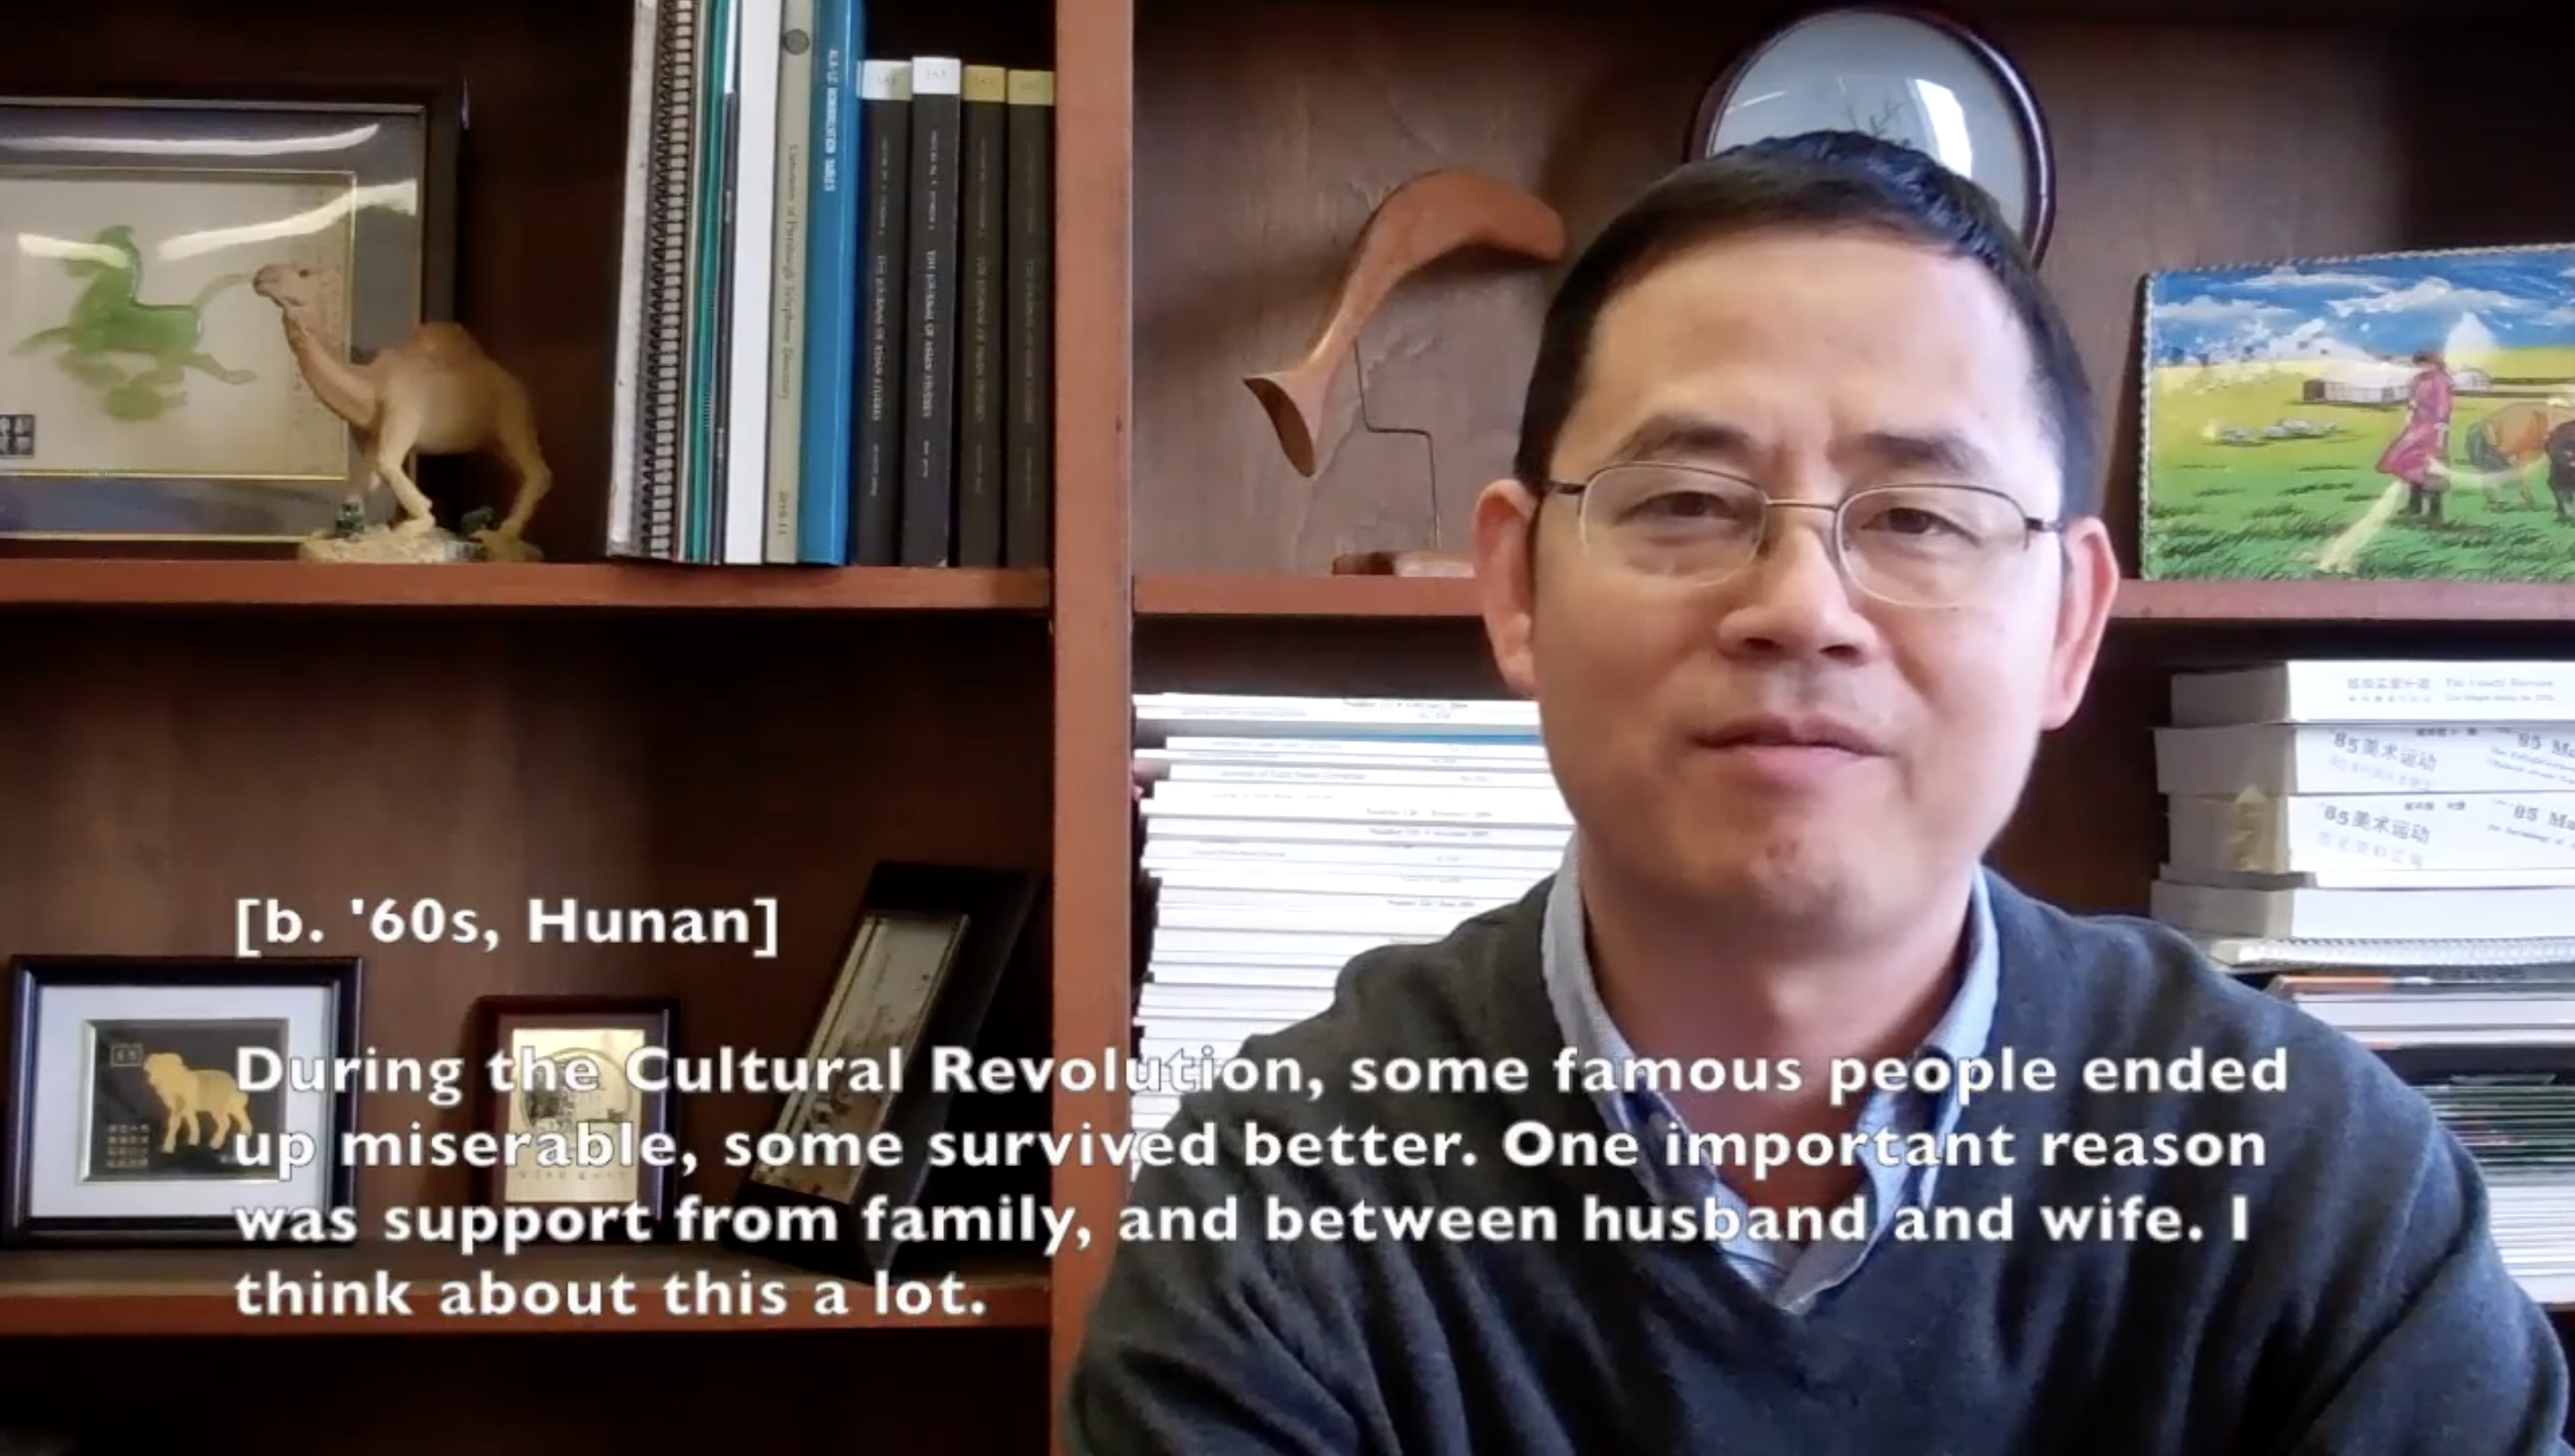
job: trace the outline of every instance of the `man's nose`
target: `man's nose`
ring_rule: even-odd
[[[1756,559],[1737,580],[1718,623],[1721,643],[1728,651],[1761,656],[1852,656],[1864,649],[1870,627],[1837,560],[1831,507],[1804,502],[1773,502]]]

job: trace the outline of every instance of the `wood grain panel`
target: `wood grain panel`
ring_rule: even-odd
[[[1049,862],[1048,659],[1042,625],[1021,620],[662,617],[566,619],[90,617],[24,612],[5,618],[13,640],[0,687],[0,952],[227,953],[236,896],[273,896],[315,917],[329,938],[307,950],[367,955],[366,1034],[387,1055],[466,1054],[470,1003],[491,993],[632,993],[682,996],[688,1045],[801,1050],[856,913],[869,866],[888,857],[1044,866]],[[526,944],[531,897],[611,906],[720,906],[778,897],[778,957],[729,946]],[[469,906],[503,934],[500,949],[368,943],[351,898]],[[769,1098],[728,1092],[685,1102],[687,1142],[703,1163],[693,1191],[722,1201],[738,1175],[719,1167],[723,1134],[767,1125]],[[463,1169],[364,1169],[359,1194],[369,1207],[463,1200],[470,1191]],[[1043,958],[1007,984],[993,1034],[1017,1051],[1045,1047]],[[361,1106],[367,1129],[466,1128],[467,1109],[438,1110],[416,1095],[378,1095]],[[964,1102],[959,1119],[1044,1126],[1044,1098]]]
[[[1289,470],[1241,376],[1293,360],[1320,324],[1349,244],[1375,202],[1407,176],[1436,165],[1474,166],[1530,188],[1561,211],[1579,246],[1623,197],[1681,159],[1690,112],[1707,83],[1756,31],[1740,12],[1616,3],[1578,7],[1423,7],[1285,0],[1214,7],[1159,0],[1145,6],[1139,32],[1136,548],[1138,570],[1319,573],[1343,550],[1460,549],[1472,493],[1507,467],[1547,276],[1461,263],[1418,279],[1379,314],[1338,385],[1316,480]],[[2355,28],[2230,29],[2003,20],[1994,33],[2027,72],[2055,135],[2061,200],[2045,273],[2064,301],[2100,391],[2114,520],[2132,549],[2136,302],[2145,271],[2280,256],[2532,238],[2575,225],[2575,209],[2518,184],[2510,161],[2464,142],[2465,129],[2517,116],[2536,127],[2542,78],[2494,89],[2473,122],[2408,83],[2426,56],[2481,74],[2538,63],[2470,53],[2468,41]],[[1374,425],[1426,431],[1430,438],[1353,431],[1359,371]]]
[[[1423,169],[1464,165],[1530,188],[1561,211],[1575,236],[1587,236],[1627,189],[1676,156],[1712,51],[1691,22],[1627,17],[1592,5],[1539,12],[1329,3],[1179,4],[1143,6],[1138,37],[1135,551],[1138,571],[1320,571],[1341,551],[1458,547],[1472,493],[1507,463],[1547,276],[1523,266],[1455,259],[1392,295],[1358,345],[1370,419],[1378,427],[1426,430],[1430,436],[1353,434],[1357,377],[1345,368],[1318,436],[1319,475],[1306,482],[1288,466],[1242,376],[1281,367],[1300,356],[1323,321],[1356,230],[1387,191]]]
[[[1043,1331],[949,1331],[548,1337],[468,1341],[427,1338],[271,1340],[0,1341],[0,1430],[69,1429],[82,1422],[113,1436],[101,1451],[228,1456],[622,1456],[668,1452],[899,1451],[908,1456],[977,1456],[1042,1450],[1047,1426]]]
[[[1131,0],[1062,0],[1057,7],[1057,293],[1056,466],[1060,485],[1053,562],[1064,591],[1055,598],[1054,769],[1060,786],[1054,828],[1058,868],[1054,995],[1049,1043],[1057,1056],[1097,1062],[1108,1050],[1132,1048],[1133,843],[1127,767],[1131,750],[1130,350],[1134,16]],[[1054,1172],[1054,1202],[1078,1213],[1091,1238],[1066,1246],[1052,1268],[1053,1333],[1045,1388],[1058,1394],[1082,1348],[1088,1313],[1114,1257],[1116,1213],[1128,1194],[1124,1169],[1076,1162]],[[1130,1102],[1114,1090],[1058,1087],[1051,1111],[1056,1132],[1126,1130]],[[1051,1450],[1064,1450],[1061,1430],[1050,1429]]]
[[[1136,691],[1259,694],[1305,694],[1340,697],[1505,697],[1479,617],[1450,618],[1157,618],[1140,620],[1137,629]]]

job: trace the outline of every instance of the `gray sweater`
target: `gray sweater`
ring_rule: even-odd
[[[1351,963],[1327,1012],[1246,1046],[1247,1058],[1292,1057],[1320,1081],[1319,1096],[1273,1091],[1193,1095],[1170,1131],[1218,1130],[1217,1164],[1151,1167],[1137,1180],[1131,1210],[1236,1208],[1236,1237],[1123,1243],[1066,1392],[1066,1443],[1073,1456],[2507,1456],[2566,1451],[2567,1365],[2550,1323],[2505,1273],[2487,1232],[2485,1191],[2473,1163],[2418,1097],[2345,1036],[2212,970],[2176,935],[2144,921],[2073,918],[1993,881],[2002,980],[1990,1053],[2046,1058],[2059,1072],[2052,1089],[1983,1093],[1962,1111],[1961,1133],[2013,1130],[2013,1165],[1944,1165],[1935,1202],[1948,1209],[2014,1208],[2016,1239],[1890,1240],[1803,1315],[1773,1306],[1701,1239],[1588,1239],[1585,1219],[1649,1206],[1630,1167],[1514,1164],[1502,1147],[1514,1123],[1600,1131],[1600,1112],[1553,1076],[1561,1039],[1540,984],[1539,929],[1547,885],[1429,945],[1385,948]],[[2290,1075],[2282,1092],[2132,1096],[2085,1091],[2080,1070],[2092,1058],[2263,1057],[2284,1047]],[[2260,1133],[2268,1156],[2256,1167],[2041,1165],[2048,1131]],[[1447,1167],[1247,1160],[1248,1124],[1281,1136],[1364,1128],[1458,1135]],[[1519,1058],[1528,1088],[1466,1097],[1356,1090],[1358,1058]],[[1482,1210],[1469,1227],[1277,1240],[1269,1216],[1360,1207]],[[2049,1238],[2038,1209],[2114,1206],[2134,1195],[2201,1228],[2200,1239]]]

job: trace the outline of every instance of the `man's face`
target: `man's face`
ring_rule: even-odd
[[[2031,538],[1978,600],[1945,610],[1892,606],[1865,595],[1834,570],[1822,511],[1775,512],[1761,555],[1732,580],[1708,587],[1640,573],[1584,548],[1572,496],[1536,507],[1507,481],[1479,501],[1475,539],[1487,624],[1505,680],[1538,703],[1553,768],[1592,857],[1669,903],[1834,933],[1881,931],[1954,883],[1997,834],[2017,803],[2041,730],[2062,725],[2079,704],[2116,580],[2114,559],[2097,520]],[[2006,492],[2030,518],[2057,517],[2061,483],[2026,340],[2001,290],[1975,265],[1881,237],[1767,232],[1695,248],[1637,278],[1599,318],[1581,395],[1555,449],[1554,475],[1572,481],[1628,458],[1705,466],[1747,479],[1775,499],[1829,504],[1870,485],[1962,480]],[[1923,464],[1923,441],[1972,460],[1971,475]],[[1524,527],[1530,509],[1542,510],[1533,550]]]

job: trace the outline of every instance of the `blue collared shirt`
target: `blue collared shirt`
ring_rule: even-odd
[[[1781,1307],[1800,1313],[1855,1271],[1907,1203],[1927,1207],[1938,1171],[1935,1162],[1916,1167],[1863,1158],[1870,1223],[1866,1237],[1786,1247],[1739,1235],[1720,1246],[1734,1268]],[[1637,1056],[1602,1004],[1588,953],[1573,841],[1569,840],[1545,909],[1542,955],[1545,984],[1559,1029],[1576,1054],[1622,1067]],[[1668,1133],[1689,1134],[1668,1098],[1650,1087],[1598,1092],[1594,1099],[1611,1131],[1633,1135],[1645,1153],[1637,1169],[1651,1195],[1668,1205],[1693,1205],[1710,1198],[1740,1218],[1750,1207],[1710,1166],[1671,1163],[1662,1158]],[[1974,876],[1963,973],[1951,1004],[1919,1050],[1957,1063],[1984,1055],[1994,1015],[1999,975],[1989,894],[1981,870]],[[1860,1108],[1856,1132],[1947,1135],[1956,1125],[1960,1103],[1955,1092],[1874,1092]]]

